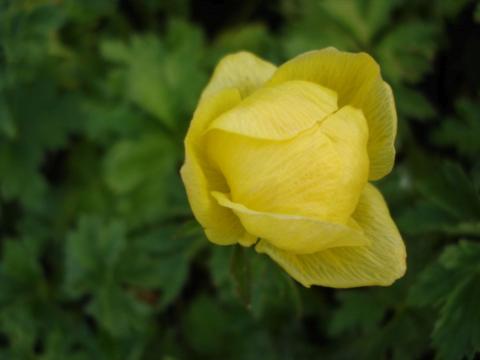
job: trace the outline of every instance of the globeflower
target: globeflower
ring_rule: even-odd
[[[202,94],[185,139],[185,160],[181,174],[194,215],[203,228],[208,239],[214,244],[253,246],[257,252],[267,254],[295,279],[305,286],[318,285],[341,288],[375,285],[390,285],[406,271],[406,251],[401,237],[381,194],[370,181],[381,179],[392,170],[395,154],[394,143],[397,127],[396,112],[391,87],[383,81],[378,64],[367,54],[342,52],[332,48],[305,53],[277,67],[245,51],[227,56],[220,61]]]

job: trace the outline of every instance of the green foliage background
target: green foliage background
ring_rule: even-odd
[[[190,0],[0,0],[0,359],[76,360],[85,359],[241,359],[473,359],[480,350],[480,38],[480,4],[467,0],[294,0],[229,2]],[[370,52],[381,64],[384,76],[394,88],[399,114],[398,161],[393,173],[379,184],[405,239],[409,255],[407,275],[392,287],[343,290],[300,287],[268,259],[249,250],[211,246],[193,220],[178,173],[183,157],[183,138],[200,92],[219,58],[232,51],[250,50],[278,64],[303,51],[331,45],[345,50]]]

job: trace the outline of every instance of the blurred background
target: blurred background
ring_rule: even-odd
[[[246,0],[241,2],[210,0],[0,0],[0,359],[78,360],[201,359],[473,359],[480,348],[480,4],[467,0]],[[399,115],[398,162],[392,174],[378,184],[405,239],[409,255],[407,275],[392,287],[339,290],[317,287],[305,290],[268,259],[248,248],[211,246],[192,217],[178,173],[183,157],[183,139],[202,87],[222,55],[246,49],[278,64],[302,52],[327,46],[370,53],[381,64],[383,76],[393,86]]]

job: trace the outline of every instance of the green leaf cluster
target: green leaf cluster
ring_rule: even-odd
[[[479,4],[472,0],[289,0],[230,2],[190,0],[62,0],[1,0],[0,5],[0,359],[38,360],[259,359],[473,359],[480,355],[480,139],[480,43]],[[385,79],[393,86],[399,116],[398,153],[394,172],[378,183],[405,240],[408,253],[408,274],[392,287],[343,290],[301,287],[265,256],[245,248],[211,246],[192,216],[178,172],[183,160],[183,139],[199,96],[219,58],[229,53],[246,49],[278,64],[304,51],[328,46],[369,53],[379,61]]]

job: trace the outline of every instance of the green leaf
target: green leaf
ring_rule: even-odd
[[[11,139],[15,137],[17,133],[17,129],[15,124],[11,113],[5,100],[2,95],[3,95],[0,88],[0,133],[3,133],[7,138]]]
[[[247,253],[247,250],[239,245],[235,247],[231,260],[231,270],[236,287],[237,293],[239,297],[245,306],[249,307],[251,299],[250,288],[251,281],[250,260]]]
[[[82,109],[85,115],[85,120],[84,127],[86,137],[95,143],[110,146],[116,140],[120,138],[129,138],[143,134],[149,126],[150,119],[137,111],[127,104],[105,99],[86,99],[82,104]]]
[[[295,14],[298,19],[289,30],[289,39],[294,44],[287,44],[287,48],[296,47],[302,43],[309,44],[315,48],[332,45],[345,49],[351,50],[369,47],[377,34],[388,22],[392,12],[397,5],[398,1],[367,0],[363,1],[339,0],[328,0],[319,2],[300,1],[300,6],[292,1],[286,3],[285,10],[287,14],[291,12],[292,18]],[[318,26],[321,22],[322,26]]]
[[[65,289],[68,295],[74,298],[77,298],[85,293],[94,291],[102,288],[104,284],[109,283],[115,279],[117,269],[126,248],[126,237],[124,225],[119,222],[112,222],[105,225],[99,217],[88,216],[80,219],[77,229],[70,233],[67,239],[65,263]]]
[[[183,330],[189,343],[193,348],[197,352],[204,355],[213,355],[218,354],[227,347],[232,338],[229,336],[230,328],[228,325],[228,314],[216,303],[214,299],[204,295],[200,295],[192,302],[184,318],[183,326]],[[208,324],[208,332],[205,328],[205,324]]]
[[[284,39],[282,43],[285,48],[287,58],[295,56],[303,52],[328,46],[334,45],[338,48],[344,50],[355,50],[359,48],[355,36],[348,27],[345,28],[329,15],[324,8],[324,2],[303,0],[299,2],[293,1],[285,1],[283,11],[290,20],[287,24]],[[349,7],[356,11],[354,3],[350,1],[351,5]],[[346,1],[342,1],[339,8],[348,3]],[[335,6],[335,2],[329,1],[330,6]],[[358,20],[358,14],[354,18]],[[348,21],[348,16],[344,16]],[[340,10],[336,12],[341,14]]]
[[[37,281],[38,281],[41,276],[41,270],[39,265],[36,260],[37,252],[28,241],[6,241],[3,247],[4,254],[2,260],[2,273],[9,278],[15,281],[15,283],[19,285],[30,286]]]
[[[186,115],[190,116],[206,78],[201,62],[201,57],[203,49],[203,39],[202,34],[196,27],[181,21],[170,21],[165,39],[160,38],[152,34],[133,36],[127,44],[114,40],[104,40],[101,44],[101,51],[104,58],[108,60],[119,64],[119,68],[113,69],[110,75],[120,79],[116,89],[120,94],[124,94],[131,101],[153,115],[164,124],[170,128],[178,127],[178,120]]]
[[[178,226],[162,227],[135,239],[130,245],[125,257],[122,262],[120,271],[122,280],[140,291],[147,290],[152,292],[154,304],[158,298],[158,307],[163,308],[169,305],[178,297],[188,278],[190,263],[196,254],[206,245],[206,241],[200,233],[198,228],[188,224],[182,227]],[[158,297],[157,291],[161,291]]]
[[[42,250],[41,243],[33,238],[24,238],[22,239],[3,239],[2,254],[0,265],[0,328],[4,337],[8,339],[12,353],[12,358],[25,358],[31,355],[37,336],[42,325],[40,312],[45,312],[47,307],[45,306],[48,301],[48,286],[39,260]]]
[[[249,1],[238,4],[214,1],[165,0],[121,1],[99,0],[0,0],[0,360],[58,360],[229,359],[233,360],[342,359],[392,359],[467,358],[478,349],[479,250],[480,228],[478,197],[480,186],[478,80],[475,14],[479,10],[474,0],[282,0],[273,2]],[[392,85],[399,117],[396,169],[379,184],[408,248],[408,274],[393,287],[344,290],[315,287],[306,290],[270,259],[251,248],[213,246],[193,218],[178,171],[184,158],[182,142],[203,86],[223,54],[247,49],[278,65],[298,53],[327,46],[368,53],[379,62],[384,79]],[[243,302],[236,289],[239,283],[242,289]],[[232,256],[239,266],[232,272]]]
[[[67,240],[66,257],[66,271],[64,287],[68,296],[75,299],[87,294],[92,295],[86,307],[86,311],[94,316],[99,325],[114,337],[132,336],[132,334],[146,331],[148,316],[151,310],[149,306],[141,301],[134,292],[130,292],[124,286],[125,279],[123,267],[130,255],[124,225],[116,220],[106,223],[97,217],[91,216],[81,218],[76,230],[71,233]]]
[[[230,285],[232,280],[232,267],[231,269],[232,262],[233,252],[236,251],[234,246],[216,246],[210,248],[210,256],[208,264],[209,266],[210,275],[215,286],[219,289],[228,289],[227,292],[231,289]]]
[[[421,92],[413,90],[412,88],[405,86],[396,86],[394,90],[395,97],[397,101],[398,110],[400,114],[409,118],[420,121],[425,122],[432,119],[435,115],[436,111],[433,106]]]
[[[29,307],[21,304],[11,306],[2,308],[2,312],[0,315],[0,327],[11,343],[10,345],[12,353],[17,358],[28,358],[32,353],[32,349],[34,345],[38,330],[34,312]]]
[[[336,1],[328,0],[320,3],[320,7],[324,12],[327,18],[330,18],[342,28],[346,29],[356,41],[363,44],[367,44],[376,29],[370,27],[368,23],[368,19],[363,12],[360,6],[360,2],[357,2],[349,0],[342,0]],[[382,8],[382,6],[377,6],[378,10]]]
[[[403,82],[413,83],[417,82],[431,69],[430,65],[438,45],[439,30],[437,24],[416,20],[401,23],[383,36],[375,51],[382,66],[382,69],[387,79],[396,84]]]
[[[406,234],[417,235],[435,232],[444,232],[447,228],[455,226],[458,220],[457,217],[453,216],[427,201],[424,200],[410,206],[398,217],[397,222],[399,226]]]
[[[170,126],[173,126],[174,116],[174,111],[172,101],[169,97],[168,89],[164,86],[166,74],[158,62],[166,56],[166,51],[160,41],[153,35],[147,35],[142,37],[138,36],[132,38],[130,44],[127,46],[117,41],[105,41],[102,45],[102,53],[105,58],[112,61],[119,61],[125,64],[127,68],[123,85],[127,92],[127,96],[138,105],[151,113]]]
[[[93,300],[89,305],[87,311],[95,317],[101,326],[114,336],[126,336],[130,335],[134,332],[144,332],[146,329],[148,316],[150,313],[150,309],[147,305],[142,303],[120,288],[114,285],[107,284],[99,289]]]
[[[337,336],[353,330],[359,330],[366,332],[374,330],[380,323],[383,318],[388,305],[383,298],[373,297],[373,292],[361,291],[347,291],[338,293],[338,298],[341,304],[339,309],[335,313],[329,325],[329,333],[333,336]]]
[[[480,150],[480,145],[478,140],[480,136],[480,123],[479,119],[480,107],[477,102],[465,99],[459,99],[456,103],[457,116],[453,118],[448,117],[443,120],[438,128],[432,134],[433,141],[437,144],[447,147],[452,147],[457,150],[459,154],[475,160]]]
[[[108,15],[115,11],[115,4],[108,0],[87,0],[80,2],[73,0],[67,0],[63,3],[65,4],[65,9],[71,19],[78,21],[82,23],[86,26],[93,23],[94,24],[100,17]]]
[[[409,302],[416,306],[424,306],[431,305],[438,306],[444,303],[445,298],[458,283],[462,281],[463,277],[462,273],[455,272],[451,273],[446,268],[439,264],[433,264],[423,271],[413,288],[411,290],[409,296]]]
[[[423,155],[417,153],[416,163],[414,169],[417,189],[434,205],[463,222],[472,221],[478,221],[480,218],[480,197],[472,182],[458,163],[448,162],[440,162],[430,159],[424,158]],[[431,176],[431,174],[436,174],[436,176]]]
[[[370,31],[370,37],[371,37],[380,32],[388,25],[394,11],[399,7],[400,1],[398,0],[387,1],[379,0],[361,0],[357,2],[359,7],[364,15],[369,27]]]
[[[267,257],[256,253],[252,248],[237,247],[213,247],[209,262],[209,270],[220,299],[226,302],[236,304],[240,303],[249,310],[254,317],[259,319],[272,318],[282,316],[290,320],[293,318],[297,319],[301,317],[303,312],[302,299],[298,285],[281,269]]]
[[[440,358],[450,360],[461,359],[465,358],[472,359],[480,350],[480,311],[478,305],[478,300],[480,297],[480,275],[477,271],[477,276],[461,282],[457,284],[454,289],[450,289],[450,294],[445,304],[442,308],[440,316],[436,323],[434,331],[432,335],[433,343],[439,352]],[[476,260],[480,260],[480,255]]]
[[[26,298],[38,299],[45,296],[45,283],[42,269],[38,259],[41,249],[38,242],[31,238],[8,240],[4,239],[2,249],[2,260],[0,264],[0,275],[1,279],[0,286],[0,306],[3,304],[10,304],[23,301]]]
[[[175,170],[174,148],[170,140],[163,133],[148,134],[137,140],[123,140],[114,145],[110,150],[105,159],[105,179],[108,185],[116,195],[117,204],[119,212],[127,216],[135,224],[152,222],[168,214],[172,214],[176,210],[172,206],[182,204],[177,200],[175,190],[181,186]]]
[[[442,359],[454,360],[466,357],[472,359],[474,354],[480,350],[480,312],[477,305],[480,294],[480,245],[474,242],[462,241],[458,244],[447,247],[442,254],[437,262],[431,265],[423,272],[410,292],[409,302],[416,306],[435,306],[441,309],[432,334],[433,343]]]
[[[105,166],[106,180],[108,185],[117,193],[124,193],[130,191],[135,188],[144,185],[145,179],[161,176],[164,171],[172,165],[171,153],[172,147],[168,139],[161,134],[156,135],[148,135],[136,142],[127,140],[117,143],[111,150],[107,157]]]
[[[55,36],[51,36],[56,33],[63,24],[65,20],[65,14],[60,7],[53,4],[36,4],[25,1],[20,2],[8,2],[0,12],[0,36],[2,44],[2,52],[9,70],[7,74],[9,79],[20,82],[27,81],[37,77],[37,69],[48,61],[51,49],[52,42],[54,42]]]
[[[227,54],[242,51],[249,51],[264,57],[269,58],[278,56],[278,50],[273,38],[269,33],[267,28],[263,24],[259,23],[230,29],[221,33],[216,39],[209,54],[210,63],[215,66],[218,60]]]
[[[253,252],[251,263],[251,310],[254,316],[258,318],[275,318],[300,319],[303,313],[303,308],[302,299],[300,294],[299,285],[280,268],[267,257]]]
[[[44,178],[39,172],[46,152],[61,149],[67,145],[69,135],[78,129],[81,112],[78,97],[73,94],[60,92],[51,80],[39,78],[38,80],[30,84],[11,89],[5,92],[6,99],[9,105],[9,112],[16,127],[16,137],[0,142],[0,189],[3,196],[10,200],[19,199],[26,208],[39,210],[46,205],[42,196],[46,195],[47,185]]]
[[[439,259],[440,263],[447,269],[458,269],[464,271],[467,275],[468,273],[472,274],[476,271],[480,271],[480,267],[478,260],[480,257],[480,244],[463,240],[456,246],[450,246],[446,248],[442,254]]]

